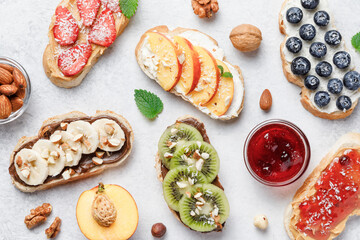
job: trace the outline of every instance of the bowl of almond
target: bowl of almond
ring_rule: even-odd
[[[30,79],[27,73],[23,67],[19,63],[14,60],[7,57],[0,57],[0,124],[8,123],[16,119],[22,115],[25,111],[28,105],[31,93],[31,88]]]

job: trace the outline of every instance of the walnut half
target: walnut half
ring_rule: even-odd
[[[30,229],[41,224],[46,221],[47,218],[50,214],[52,210],[52,206],[48,203],[44,203],[43,205],[38,207],[34,209],[31,209],[30,214],[26,216],[24,222],[26,225],[28,229]]]
[[[219,10],[219,6],[217,0],[192,0],[192,7],[194,11],[194,13],[200,17],[201,18],[206,18],[204,17],[211,18],[213,14],[214,13],[215,13]]]
[[[56,217],[54,221],[50,226],[49,228],[45,230],[45,235],[46,233],[47,238],[55,238],[58,234],[60,232],[61,220],[59,217]]]

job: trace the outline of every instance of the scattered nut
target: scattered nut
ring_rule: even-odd
[[[28,229],[30,229],[41,224],[46,221],[47,218],[50,214],[52,210],[52,206],[48,203],[44,203],[43,205],[38,207],[34,209],[31,209],[30,214],[26,216],[24,222],[26,225]]]
[[[264,215],[259,215],[254,218],[254,226],[262,230],[263,230],[267,229],[268,225],[268,220],[266,216]]]
[[[45,235],[46,233],[47,238],[55,238],[58,234],[60,232],[61,220],[59,217],[56,217],[54,221],[50,226],[50,227],[45,230]]]
[[[215,14],[219,9],[218,3],[217,0],[192,0],[192,7],[194,11],[194,13],[200,17],[201,18],[206,18],[204,17],[211,18],[214,12]]]
[[[230,35],[230,39],[234,47],[239,50],[243,52],[248,52],[253,51],[259,48],[260,45],[262,40],[262,35],[261,30],[256,27],[252,25],[248,24],[243,24],[236,27],[231,31]]]
[[[265,89],[262,94],[260,98],[260,103],[259,101],[260,107],[261,109],[265,111],[269,111],[271,109],[272,103],[272,97],[271,92],[267,89]]]
[[[166,231],[166,226],[164,224],[160,223],[157,223],[153,225],[151,229],[152,236],[159,238],[165,235]]]

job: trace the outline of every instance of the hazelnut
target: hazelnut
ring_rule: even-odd
[[[239,50],[243,52],[248,52],[253,51],[259,48],[260,45],[262,40],[262,35],[261,30],[256,27],[252,25],[248,24],[243,24],[236,27],[231,31],[230,35],[230,39],[234,47]]]
[[[164,224],[160,223],[157,223],[152,226],[151,232],[153,236],[159,238],[163,236],[166,232],[166,226]]]
[[[262,230],[263,230],[267,229],[268,225],[268,220],[266,216],[264,215],[259,215],[254,218],[254,226]]]

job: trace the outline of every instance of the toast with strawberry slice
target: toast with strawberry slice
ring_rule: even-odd
[[[78,86],[99,58],[124,30],[130,20],[120,11],[119,1],[115,0],[62,0],[58,6],[52,19],[48,32],[49,42],[45,50],[43,57],[43,64],[45,72],[48,77],[55,85],[65,88],[70,88]]]

